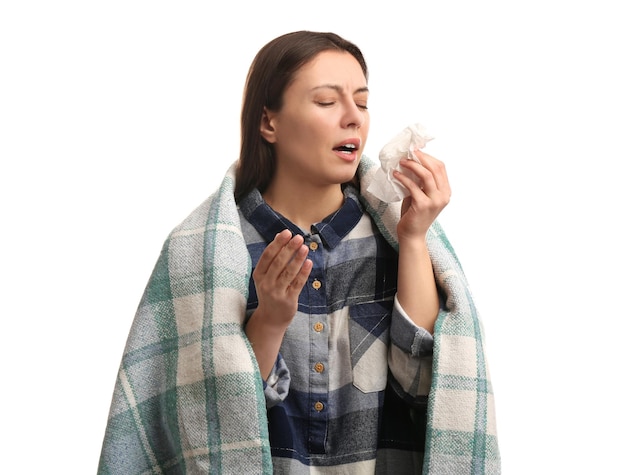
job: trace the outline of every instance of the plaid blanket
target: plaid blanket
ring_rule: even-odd
[[[253,352],[243,330],[243,325],[251,267],[234,200],[234,164],[226,175],[219,189],[174,229],[165,242],[139,306],[129,334],[116,382],[98,468],[98,474],[272,474],[263,386]],[[424,467],[424,474],[498,474],[500,469],[493,396],[484,349],[483,330],[459,261],[439,224],[435,221],[427,238],[437,282],[445,296],[446,310],[436,321],[432,383],[429,400]],[[386,204],[364,191],[361,200],[387,240],[397,249],[396,224],[399,218],[400,203]],[[373,160],[363,157],[359,169],[362,190],[366,190],[377,168]]]

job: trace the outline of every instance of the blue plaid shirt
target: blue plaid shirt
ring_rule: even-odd
[[[275,473],[303,474],[316,473],[421,473],[426,401],[431,379],[433,339],[431,334],[411,321],[395,299],[397,283],[397,253],[385,240],[362,207],[355,189],[349,185],[344,191],[344,204],[337,212],[311,227],[307,233],[267,206],[258,190],[254,190],[238,203],[243,232],[254,268],[268,243],[285,228],[304,237],[313,266],[308,282],[300,294],[297,313],[285,334],[276,364],[265,384],[270,440]],[[255,286],[251,278],[247,309],[249,317],[258,304]]]

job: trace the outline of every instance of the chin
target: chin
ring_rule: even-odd
[[[350,184],[357,185],[358,183],[356,172],[351,174],[346,174],[337,180],[342,186],[343,187],[346,185]]]

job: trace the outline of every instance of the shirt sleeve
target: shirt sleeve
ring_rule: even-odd
[[[422,327],[416,325],[410,318],[400,304],[396,296],[394,300],[394,306],[392,315],[391,332],[392,343],[397,345],[401,349],[406,352],[415,357],[428,356],[432,356],[434,339],[432,334]]]
[[[389,352],[389,367],[393,378],[392,384],[404,399],[415,400],[428,395],[432,378],[432,359],[434,339],[430,332],[414,323],[406,313],[395,297],[392,314],[391,329],[391,340]]]
[[[290,384],[290,373],[286,363],[280,353],[270,374],[267,379],[263,383],[266,405],[267,409],[268,409],[284,401],[288,393]]]

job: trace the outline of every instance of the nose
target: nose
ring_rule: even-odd
[[[358,107],[358,106],[355,102],[351,100],[347,100],[345,106],[345,111],[342,120],[342,127],[349,128],[353,127],[358,128],[362,126],[365,120],[365,116],[367,112]]]

